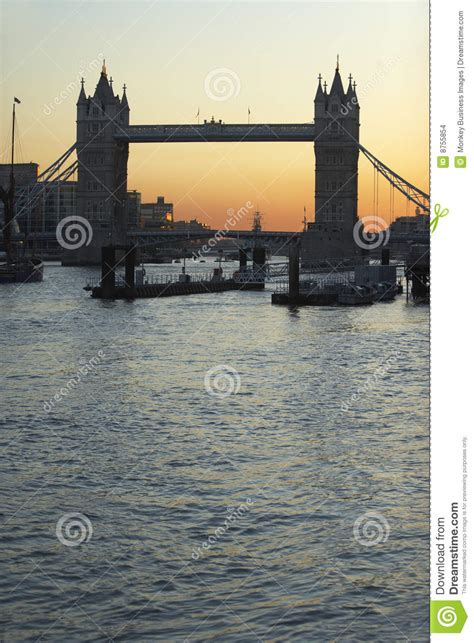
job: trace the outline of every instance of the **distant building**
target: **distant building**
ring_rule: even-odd
[[[413,236],[429,234],[429,220],[430,218],[428,214],[421,214],[418,208],[416,216],[403,216],[396,219],[390,226],[390,235],[404,235]]]
[[[389,239],[388,244],[393,254],[406,255],[412,244],[424,243],[429,244],[430,230],[430,218],[428,214],[422,214],[418,207],[416,216],[403,216],[396,219],[389,227]]]
[[[173,203],[166,203],[163,196],[158,196],[155,203],[141,203],[141,226],[143,229],[169,227],[173,222]]]
[[[77,215],[77,197],[78,185],[77,181],[51,181],[46,184],[38,180],[38,163],[26,163],[24,164],[14,164],[14,171],[16,202],[16,216],[13,230],[27,234],[35,232],[48,233],[55,233],[58,223],[66,217],[72,217]],[[141,193],[135,190],[127,192],[126,207],[127,224],[128,228],[136,229],[140,227],[141,210]],[[0,185],[7,189],[10,183],[10,164],[0,164]],[[3,203],[0,202],[0,221],[3,221]],[[164,200],[162,196],[158,205],[163,204],[172,208],[172,204],[164,204]]]
[[[38,199],[38,214],[37,218],[30,221],[29,231],[48,232],[55,232],[58,224],[61,220],[67,217],[72,217],[76,215],[76,197],[77,181],[52,181],[46,185]]]
[[[182,220],[178,221],[174,221],[172,227],[174,230],[185,231],[194,231],[198,232],[202,230],[206,230],[210,229],[210,227],[202,223],[196,219],[188,221]]]
[[[136,229],[140,227],[141,211],[141,193],[135,190],[127,191],[127,203],[126,207],[127,217],[127,223],[128,227],[132,229]]]
[[[76,215],[76,202],[75,198],[77,183],[73,181],[51,181],[46,184],[37,180],[38,174],[38,164],[34,163],[14,164],[15,190],[15,223],[18,227],[17,231],[26,234],[34,232],[55,232],[57,225],[63,218]],[[0,165],[0,184],[4,187],[9,186],[10,165]],[[0,204],[0,216],[3,221],[3,204]]]

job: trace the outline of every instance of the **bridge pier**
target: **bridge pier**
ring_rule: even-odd
[[[101,279],[101,284],[102,298],[107,299],[113,299],[115,291],[115,246],[104,246],[101,251],[101,266],[102,270]]]
[[[136,246],[130,246],[126,247],[122,246],[109,245],[101,248],[101,280],[100,284],[101,298],[108,299],[115,299],[117,294],[115,279],[116,267],[118,263],[116,256],[117,249],[124,251],[123,259],[125,263],[125,298],[134,298],[135,294],[135,276],[136,254]]]
[[[254,247],[253,252],[253,270],[255,275],[261,275],[265,265],[266,259],[266,252],[265,247]]]
[[[132,246],[125,249],[125,279],[127,295],[128,298],[133,298],[135,294],[135,276],[136,254],[136,246]]]
[[[299,271],[300,255],[299,246],[295,244],[292,244],[289,249],[289,297],[290,301],[296,301],[299,295]]]

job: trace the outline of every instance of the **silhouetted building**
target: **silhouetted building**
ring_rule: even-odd
[[[49,183],[42,189],[38,199],[39,217],[31,222],[31,231],[46,232],[55,232],[58,224],[63,218],[76,216],[76,195],[77,181],[54,181]]]
[[[126,208],[127,212],[127,224],[128,228],[133,229],[137,229],[140,227],[141,211],[141,193],[135,190],[127,191],[127,204]]]
[[[428,235],[429,233],[430,218],[428,214],[422,214],[418,208],[416,216],[403,216],[396,219],[389,227],[390,232],[390,236],[395,236],[395,237],[408,235],[409,236]]]
[[[77,185],[76,181],[51,181],[46,184],[37,180],[38,174],[38,164],[34,163],[14,164],[15,190],[15,221],[19,227],[19,231],[25,234],[29,234],[33,232],[55,232],[57,225],[62,218],[76,215],[75,193]],[[0,182],[5,188],[9,183],[10,165],[0,165]],[[3,221],[3,204],[0,204],[0,215]]]
[[[403,216],[398,218],[389,226],[388,235],[388,243],[392,253],[395,255],[407,255],[412,244],[418,244],[422,243],[429,244],[430,232],[430,219],[429,215],[425,213],[421,213],[418,207],[415,216]]]
[[[186,221],[184,220],[174,221],[172,227],[174,230],[187,231],[194,231],[198,232],[202,230],[206,230],[210,229],[210,227],[202,223],[196,219],[192,219],[194,220]]]
[[[158,196],[155,203],[141,203],[141,227],[145,228],[159,228],[169,226],[173,221],[173,203],[166,203],[163,196]]]

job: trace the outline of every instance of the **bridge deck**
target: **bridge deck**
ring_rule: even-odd
[[[301,237],[301,233],[284,231],[280,232],[278,231],[258,232],[243,230],[230,230],[226,232],[220,230],[204,229],[200,231],[160,231],[152,232],[132,231],[127,233],[127,237],[135,244],[141,247],[150,246],[160,243],[171,243],[179,241],[198,240],[207,241],[211,239],[220,237],[228,239],[232,238],[245,242],[250,242],[259,240],[263,245],[268,245],[274,243],[285,245],[289,243],[298,241]]]
[[[315,127],[314,123],[290,124],[227,124],[220,122],[208,122],[198,125],[134,125],[117,129],[114,138],[119,141],[130,142],[226,142],[313,142],[315,138]]]

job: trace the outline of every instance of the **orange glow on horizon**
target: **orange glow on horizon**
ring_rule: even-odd
[[[2,133],[9,133],[12,95],[22,99],[17,112],[22,151],[17,160],[38,162],[42,171],[75,141],[76,102],[83,74],[86,94],[93,94],[104,56],[117,94],[126,81],[131,124],[164,123],[191,123],[214,117],[232,123],[302,123],[314,120],[313,102],[320,71],[330,87],[338,52],[341,75],[346,88],[349,73],[356,79],[360,108],[360,142],[393,170],[425,192],[429,191],[429,91],[428,2],[308,3],[265,3],[192,3],[183,15],[181,3],[155,3],[143,14],[138,3],[124,2],[119,13],[95,2],[75,3],[52,4],[42,0],[27,3],[30,19],[24,22],[24,3],[4,3],[4,22],[10,26],[3,43]],[[305,207],[308,223],[314,220],[314,151],[311,143],[131,144],[128,171],[128,189],[142,192],[142,202],[154,202],[159,194],[174,204],[174,219],[196,219],[213,227],[223,227],[230,209],[237,210],[249,201],[263,213],[263,229],[302,230]],[[379,183],[378,209],[375,213],[373,168],[362,153],[359,158],[359,217],[376,214],[391,223],[389,184],[381,176]],[[211,97],[206,84],[211,74],[220,68],[230,69],[235,89],[227,101]],[[413,207],[395,190],[394,217],[415,213]],[[1,162],[8,159],[8,139],[1,138]],[[250,220],[238,222],[241,229],[251,224]]]

